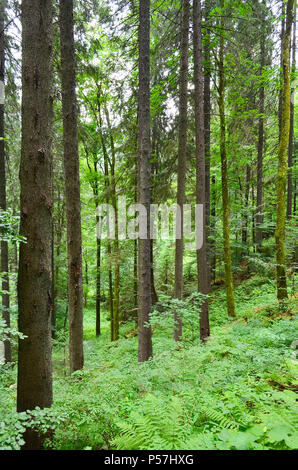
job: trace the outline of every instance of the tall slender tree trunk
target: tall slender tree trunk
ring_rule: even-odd
[[[290,117],[290,133],[289,137],[288,160],[288,179],[287,202],[287,219],[290,219],[292,215],[293,195],[293,173],[292,169],[293,165],[294,136],[294,115],[295,93],[295,80],[293,79],[291,90]],[[296,68],[296,5],[295,7],[293,29],[292,52],[292,70],[293,76],[295,76]]]
[[[251,173],[251,168],[249,164],[247,164],[246,167],[246,176],[245,187],[244,202],[243,221],[242,236],[243,252],[244,256],[248,255],[249,251],[248,240],[248,222],[249,216],[248,218],[249,204],[250,185]]]
[[[194,57],[194,72],[195,94],[195,122],[196,144],[196,203],[203,205],[203,246],[197,252],[198,284],[198,289],[200,293],[207,295],[209,291],[209,282],[207,258],[206,221],[206,205],[205,152],[204,111],[204,80],[202,62],[203,57],[202,52],[202,36],[201,23],[202,19],[201,0],[193,0],[193,35]],[[210,334],[208,304],[208,299],[206,298],[201,306],[200,317],[200,336],[201,340],[205,340]]]
[[[158,301],[158,297],[155,286],[154,277],[154,265],[153,240],[151,240],[150,252],[151,262],[151,293],[152,305],[155,305]]]
[[[257,174],[257,197],[256,220],[256,238],[257,248],[259,252],[262,245],[263,232],[262,234],[263,214],[263,159],[264,137],[264,111],[265,91],[265,87],[263,82],[260,88],[259,99],[259,111],[258,140]],[[265,13],[263,11],[263,19],[261,27],[262,31],[260,47],[260,76],[262,76],[265,64],[265,28],[266,26],[264,17]],[[264,1],[262,6],[265,6]]]
[[[51,251],[51,262],[52,282],[51,289],[52,305],[51,326],[51,334],[53,339],[55,339],[56,331],[56,310],[55,305],[56,307],[55,290],[55,268],[54,245],[55,241],[54,224],[54,215],[52,218],[52,230]],[[53,209],[54,207],[54,197],[53,184],[52,186],[52,191]],[[53,211],[54,213],[54,208]]]
[[[279,140],[280,142],[281,134],[282,112],[282,81],[283,77],[282,68],[283,68],[282,63],[282,55],[281,53],[280,60],[280,80],[279,101],[278,111],[279,131]],[[282,48],[283,40],[285,28],[285,17],[284,19],[285,11],[285,4],[284,0],[281,0],[281,16],[282,14],[281,27],[280,38],[281,50]]]
[[[231,260],[230,237],[229,206],[228,178],[227,171],[226,139],[225,107],[225,82],[224,59],[224,42],[223,31],[220,37],[219,64],[219,101],[220,123],[220,142],[221,164],[222,190],[223,220],[224,257],[225,269],[226,299],[227,297],[227,309],[229,317],[235,317],[236,315],[235,311],[234,290],[232,268]],[[222,15],[220,23],[221,30],[224,31],[224,20]],[[221,0],[221,6],[223,7],[223,1]]]
[[[88,269],[88,265],[87,256],[86,254],[85,265],[85,281],[86,289],[84,299],[84,307],[87,308],[88,302],[88,294],[89,282]]]
[[[252,228],[251,226],[252,234],[252,238],[253,252],[256,253],[256,220],[255,213],[256,215],[255,200],[255,192],[253,184],[251,190],[252,209]],[[253,178],[253,173],[252,175],[252,180]]]
[[[112,263],[112,251],[111,242],[108,237],[107,243],[108,265],[108,273],[109,295],[109,300],[111,328],[111,341],[118,339],[115,335],[115,331],[117,330],[117,326],[115,321],[114,304],[113,274]],[[104,158],[105,185],[106,197],[106,204],[110,205],[110,192],[109,194],[111,182],[109,174],[108,155],[102,131],[100,130],[101,141],[103,150]],[[100,117],[100,129],[102,128],[102,122]]]
[[[157,121],[155,118],[153,121],[152,134],[152,138],[151,153],[152,157],[151,170],[151,194],[150,199],[152,203],[154,201],[155,191],[154,183],[156,179],[158,172],[158,156],[157,133]],[[158,302],[158,297],[155,286],[154,265],[154,241],[155,240],[151,239],[150,244],[151,269],[151,295],[152,307]]]
[[[14,272],[17,273],[18,271],[18,246],[16,243],[14,246]]]
[[[18,364],[17,411],[33,410],[37,406],[48,409],[52,403],[51,321],[52,303],[51,274],[52,200],[52,162],[51,145],[52,123],[52,23],[53,5],[51,0],[23,0],[22,5],[22,140],[20,174],[20,185],[21,189],[20,208],[21,215],[20,232],[28,241],[20,246],[18,286],[19,331],[27,337],[19,341]],[[37,449],[42,446],[43,438],[34,430],[27,430],[25,434],[25,449]]]
[[[211,178],[211,192],[212,196],[211,200],[210,221],[210,239],[211,237],[210,244],[210,272],[212,281],[215,282],[216,280],[216,229],[215,225],[216,219],[216,185],[215,178],[214,174]]]
[[[86,155],[87,165],[91,174],[94,173],[94,176],[91,180],[91,187],[93,192],[94,198],[95,209],[96,217],[96,293],[95,297],[96,301],[96,336],[99,336],[101,333],[101,239],[99,235],[101,232],[101,226],[100,228],[101,221],[98,212],[99,199],[98,182],[98,162],[97,155],[93,156],[93,169],[89,160],[89,154],[87,146],[83,138],[82,140]],[[96,119],[98,118],[96,114]]]
[[[288,297],[287,288],[285,258],[285,233],[286,197],[287,165],[287,154],[289,142],[290,122],[290,46],[293,17],[293,10],[294,0],[288,0],[286,14],[286,24],[282,44],[282,70],[283,74],[282,91],[281,126],[280,139],[278,153],[277,197],[277,218],[275,236],[276,250],[277,284],[277,297],[280,301]]]
[[[107,149],[106,143],[103,132],[103,124],[101,112],[101,87],[98,83],[97,104],[99,127],[99,131],[102,148],[103,152],[104,160],[105,188],[106,194],[106,203],[109,207],[111,201],[114,206],[114,198],[113,177],[109,171],[109,157]],[[112,253],[112,246],[109,236],[107,242],[108,264],[109,292],[109,300],[111,323],[111,341],[115,341],[118,337],[119,329],[119,317],[118,313],[115,317],[114,306],[113,272]],[[118,221],[117,223],[117,233],[118,231]],[[115,171],[112,167],[112,173]],[[117,235],[118,238],[118,232]],[[118,275],[119,278],[119,272]]]
[[[60,0],[60,30],[62,98],[63,120],[64,165],[65,181],[65,186],[67,229],[68,261],[68,291],[69,313],[69,343],[70,373],[82,369],[84,364],[83,341],[83,300],[82,277],[82,248],[81,225],[80,181],[79,172],[78,137],[76,91],[75,62],[74,39],[73,8],[73,0]]]
[[[139,163],[138,167],[139,173],[139,183],[138,187],[139,199],[139,203],[145,207],[147,212],[147,218],[140,216],[140,224],[147,226],[147,234],[146,238],[139,238],[138,275],[139,279],[138,286],[138,304],[139,308],[138,317],[138,361],[143,362],[149,359],[152,355],[152,334],[151,327],[146,326],[149,320],[149,316],[151,308],[151,271],[150,266],[151,262],[150,251],[150,165],[150,0],[140,0],[139,7],[139,86],[138,119],[139,130],[138,137],[138,141]]]
[[[120,316],[119,308],[120,306],[120,257],[119,238],[118,215],[118,208],[116,188],[116,177],[115,173],[116,161],[116,153],[113,132],[111,126],[108,109],[105,106],[105,112],[107,124],[109,132],[110,140],[110,146],[112,159],[111,160],[111,182],[112,200],[112,204],[114,209],[115,217],[115,229],[114,252],[114,281],[113,304],[113,314],[114,318],[113,325],[113,340],[119,340]]]
[[[4,83],[5,71],[5,54],[4,25],[5,2],[2,0],[0,6],[0,209],[6,212],[6,178],[5,155],[5,143],[4,139],[5,135],[4,108],[4,91],[5,87]],[[9,310],[10,306],[8,290],[9,292],[9,279],[8,256],[8,243],[5,241],[1,241],[1,261],[2,283],[2,317],[7,327],[10,328],[10,312]],[[6,364],[12,361],[11,351],[11,344],[8,337],[8,341],[4,341],[4,358]]]
[[[101,239],[97,236],[96,243],[96,323],[95,327],[96,331],[96,337],[101,335],[101,330]],[[97,228],[100,221],[100,220],[99,216],[96,216],[96,220]]]
[[[93,167],[95,175],[95,180],[92,186],[94,197],[96,216],[96,228],[97,226],[96,235],[96,323],[95,327],[96,331],[96,337],[100,336],[101,332],[101,239],[98,234],[102,232],[101,231],[98,233],[98,229],[101,222],[98,212],[99,199],[98,180],[97,173],[98,175],[98,167],[97,160],[94,160]],[[89,169],[91,170],[91,166]]]
[[[189,0],[182,0],[182,16],[181,27],[180,56],[180,79],[179,102],[179,114],[178,159],[177,182],[177,204],[180,209],[181,213],[180,238],[176,237],[175,254],[175,270],[174,297],[178,299],[183,299],[183,261],[184,241],[183,218],[183,207],[185,203],[185,190],[186,168],[187,138],[187,123],[188,79],[188,62],[189,34],[189,27],[190,7]],[[182,319],[176,311],[174,313],[174,339],[179,342],[182,337]]]
[[[210,167],[211,163],[210,160],[211,154],[210,150],[211,136],[211,131],[210,127],[211,119],[211,63],[210,40],[210,31],[208,28],[210,24],[209,14],[211,9],[209,0],[205,1],[205,11],[204,13],[206,25],[206,31],[204,43],[204,60],[205,64],[204,69],[204,114],[205,160],[205,185],[206,201],[205,205],[206,219],[206,238],[207,252],[208,274],[208,293],[211,289],[211,265],[212,255],[211,251],[213,248],[211,240],[212,235],[211,230],[211,215],[210,192],[211,185],[210,182]]]
[[[137,308],[138,304],[138,244],[137,240],[134,240],[134,255],[133,274],[133,286],[134,304],[134,308]]]
[[[119,247],[118,224],[118,208],[116,199],[116,195],[114,193],[114,199],[115,221],[115,230],[114,253],[114,264],[115,268],[114,285],[113,309],[114,319],[114,336],[115,340],[119,340],[120,318],[120,314],[119,310],[120,304],[120,252]]]
[[[53,301],[52,326],[52,338],[55,331],[57,306],[58,297],[60,293],[59,291],[60,263],[61,241],[62,243],[63,230],[65,222],[65,205],[64,198],[61,200],[62,193],[61,192],[60,181],[57,184],[57,208],[56,210],[57,214],[57,218],[56,223],[53,223],[53,227],[56,228],[56,234],[54,231],[55,238],[56,252],[54,257],[55,259],[55,263],[53,263],[54,269],[53,273],[54,283],[54,297]],[[53,244],[55,249],[54,242]]]

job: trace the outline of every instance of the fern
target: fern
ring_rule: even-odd
[[[209,409],[205,408],[202,412],[203,418],[204,416],[207,421],[210,421],[218,425],[222,428],[227,429],[238,429],[239,427],[238,423],[237,423],[222,413],[213,409]]]
[[[132,412],[128,421],[120,422],[118,425],[120,429],[120,435],[115,438],[112,444],[119,450],[137,450],[148,449],[152,450],[156,449],[169,450],[179,449],[186,436],[184,421],[183,416],[183,411],[180,400],[177,397],[173,396],[166,406],[160,399],[153,395],[149,394],[144,399],[142,410],[142,414],[139,412]]]

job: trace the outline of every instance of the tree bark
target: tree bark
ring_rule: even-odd
[[[97,84],[98,89],[97,96],[97,107],[98,113],[99,131],[102,148],[104,159],[105,188],[106,194],[106,204],[109,205],[111,201],[111,199],[114,204],[113,191],[113,179],[112,174],[110,178],[109,167],[109,158],[106,144],[103,132],[103,124],[101,112],[101,88],[100,84]],[[113,273],[112,264],[112,248],[110,239],[108,238],[107,242],[108,264],[109,290],[109,300],[111,323],[111,341],[115,341],[118,337],[119,333],[119,318],[118,314],[115,318],[114,305]],[[100,296],[100,292],[96,294]],[[112,167],[112,172],[114,171]],[[112,188],[112,191],[109,189]],[[117,230],[118,232],[118,225]],[[116,227],[115,230],[116,233]]]
[[[139,183],[138,187],[139,199],[139,203],[146,208],[147,214],[146,221],[142,216],[139,223],[146,224],[147,230],[147,235],[145,239],[139,238],[138,275],[139,279],[138,288],[138,304],[139,308],[138,317],[138,361],[141,362],[147,361],[152,355],[152,336],[151,327],[147,327],[146,324],[149,320],[149,316],[151,308],[151,273],[150,266],[151,262],[150,251],[150,157],[150,0],[140,0],[139,9],[139,89],[138,122],[139,127],[138,140],[139,164]]]
[[[79,168],[78,141],[76,90],[74,36],[73,11],[73,0],[60,0],[60,32],[62,100],[63,122],[64,165],[67,230],[68,260],[68,291],[69,313],[69,343],[70,373],[82,369],[84,364],[83,341],[83,300],[82,277],[82,254],[81,221],[80,185]]]
[[[278,112],[279,130],[279,141],[280,143],[281,133],[282,112],[282,60],[282,55],[281,53],[280,60],[280,69],[281,71],[280,76],[280,80],[279,101]],[[281,27],[280,38],[281,50],[282,48],[283,41],[285,26],[285,17],[284,19],[285,11],[285,1],[281,0],[281,16],[282,14]]]
[[[282,87],[281,125],[280,139],[278,153],[277,197],[277,218],[275,235],[276,251],[277,287],[277,299],[282,300],[288,297],[287,288],[285,258],[285,235],[286,203],[285,199],[287,174],[287,154],[289,142],[290,122],[290,48],[291,34],[293,19],[293,10],[294,0],[288,0],[286,14],[286,24],[282,44],[282,70],[283,74]]]
[[[3,95],[0,99],[0,209],[6,212],[6,174],[5,151],[5,132],[4,109],[4,97],[5,59],[5,52],[4,23],[5,5],[4,1],[1,1],[0,8],[0,86],[3,91]],[[8,243],[5,241],[1,241],[1,261],[2,283],[2,317],[7,327],[10,328],[10,304],[8,290],[9,292],[9,278],[8,255]],[[6,364],[12,361],[11,349],[11,344],[8,337],[8,341],[4,341],[4,358]]]
[[[189,28],[190,5],[188,0],[182,0],[182,14],[181,29],[180,52],[180,78],[179,101],[179,120],[178,153],[177,188],[177,204],[181,212],[180,238],[176,237],[175,248],[175,270],[174,297],[178,299],[183,299],[183,255],[184,247],[183,212],[183,207],[185,203],[185,190],[186,168],[187,138],[187,117],[188,85],[188,68]],[[179,342],[182,338],[182,319],[176,311],[174,313],[174,339]]]
[[[52,16],[53,5],[51,0],[23,0],[22,5],[22,140],[20,174],[21,197],[20,202],[21,215],[20,232],[28,241],[20,246],[18,285],[19,331],[27,337],[19,341],[17,399],[17,411],[33,410],[37,406],[44,408],[50,407],[52,403],[51,321],[52,304],[51,291],[51,254],[52,222],[52,162],[51,145],[52,123]],[[25,432],[25,449],[40,449],[43,440],[35,430]]]
[[[249,164],[247,164],[246,167],[246,175],[245,188],[244,201],[243,222],[242,235],[243,253],[244,256],[248,255],[249,250],[248,243],[248,221],[249,201],[250,187],[251,173],[251,169]]]
[[[211,131],[210,127],[211,119],[211,64],[210,41],[210,30],[207,28],[210,27],[210,22],[209,15],[211,8],[209,0],[205,1],[205,11],[204,13],[206,25],[206,31],[204,45],[204,59],[205,63],[204,72],[204,121],[205,153],[205,187],[206,201],[205,205],[206,209],[206,241],[207,251],[208,277],[207,288],[209,293],[211,290],[211,265],[212,255],[211,250],[214,248],[210,238],[212,237],[211,230],[211,216],[210,193],[210,166],[211,164],[210,159],[211,155],[210,151],[211,137]]]
[[[219,66],[219,101],[220,123],[220,142],[221,164],[222,190],[223,218],[224,259],[225,269],[226,299],[227,297],[227,309],[229,317],[235,317],[236,315],[235,311],[234,290],[232,268],[231,260],[230,237],[229,206],[228,179],[227,170],[226,139],[225,107],[225,82],[224,59],[224,39],[222,33],[220,37]],[[220,23],[221,29],[222,31],[224,28],[224,20],[222,15]],[[221,7],[223,7],[223,1],[221,0]]]
[[[258,140],[257,174],[257,197],[256,220],[256,242],[258,251],[260,251],[262,244],[263,232],[262,234],[263,214],[263,159],[264,137],[264,111],[265,91],[265,87],[263,81],[260,88],[259,99],[259,111]],[[260,76],[262,76],[265,64],[265,28],[266,26],[264,17],[265,13],[263,11],[263,19],[261,27],[262,28],[262,32],[260,48]],[[262,7],[265,6],[264,1]]]
[[[195,94],[195,123],[196,145],[196,203],[203,205],[203,246],[197,252],[198,286],[198,291],[206,296],[209,291],[209,282],[207,256],[206,223],[206,204],[205,155],[204,109],[204,80],[202,62],[202,36],[201,23],[202,19],[201,0],[193,0],[193,36],[194,58],[194,72]],[[208,304],[207,297],[202,304],[200,314],[200,336],[201,340],[205,340],[210,334]]]
[[[288,220],[292,217],[293,194],[293,173],[292,169],[293,165],[294,136],[294,115],[295,93],[295,80],[293,79],[291,90],[290,109],[290,133],[289,137],[288,160],[288,179],[287,202],[287,218]],[[295,11],[293,25],[292,55],[292,73],[295,77],[296,67],[296,6]]]
[[[210,215],[211,215],[210,220],[210,239],[211,237],[210,244],[210,272],[212,281],[215,282],[216,280],[216,229],[215,225],[216,217],[216,191],[215,176],[213,175],[211,179],[211,183],[212,183],[211,187],[212,199]]]
[[[100,336],[101,332],[101,241],[97,236],[96,243],[96,337]],[[97,215],[96,219],[97,227],[100,222],[100,219]]]
[[[114,331],[113,336],[114,340],[119,340],[120,318],[120,314],[119,310],[120,304],[120,256],[119,239],[118,216],[118,209],[116,189],[116,177],[115,173],[116,161],[116,153],[113,132],[111,126],[108,109],[105,106],[105,111],[107,124],[109,132],[110,140],[110,146],[112,159],[111,162],[111,180],[112,200],[112,204],[114,209],[115,217],[115,229],[114,252],[114,286],[113,301]]]

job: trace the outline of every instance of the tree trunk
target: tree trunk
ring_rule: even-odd
[[[138,361],[143,362],[149,359],[152,355],[152,334],[151,327],[147,328],[146,324],[149,320],[149,315],[151,308],[151,273],[150,266],[151,262],[150,251],[150,240],[149,236],[150,232],[150,0],[140,0],[139,9],[139,87],[138,120],[139,129],[138,138],[139,164],[139,183],[138,187],[139,197],[139,203],[145,207],[147,212],[146,220],[140,216],[140,223],[147,226],[147,235],[145,239],[139,238],[138,274],[139,278],[138,289],[138,304],[139,308],[138,317]]]
[[[52,230],[51,251],[51,263],[52,281],[51,292],[52,301],[52,305],[51,326],[51,334],[53,339],[55,339],[56,331],[56,311],[55,304],[56,306],[55,289],[55,269],[54,248],[55,237],[54,228],[54,217],[52,217]],[[52,186],[52,192],[53,208],[54,206],[54,197],[53,184]],[[54,208],[53,211],[54,213]]]
[[[187,140],[187,123],[188,79],[188,59],[189,37],[189,23],[190,9],[189,0],[182,0],[182,16],[181,27],[180,56],[180,79],[179,102],[179,114],[178,159],[177,182],[177,204],[181,212],[180,238],[176,237],[175,250],[175,270],[174,297],[178,299],[183,299],[183,258],[184,244],[183,215],[183,207],[185,203],[185,191]],[[174,313],[174,339],[179,342],[182,338],[182,319],[176,311]]]
[[[282,75],[283,77],[282,70],[282,55],[281,53],[280,60],[280,71],[281,71],[280,75],[280,79],[279,100],[278,113],[279,129],[279,141],[280,143],[281,133],[282,112]],[[281,6],[281,16],[282,14],[281,27],[280,39],[281,49],[282,49],[283,40],[285,27],[285,17],[284,19],[285,11],[285,1],[281,0],[282,5]]]
[[[137,308],[138,306],[138,244],[137,240],[134,240],[134,256],[133,275],[133,283],[134,303],[134,308]]]
[[[63,198],[61,203],[61,197],[63,194],[62,189],[60,186],[60,180],[57,184],[57,192],[58,190],[57,199],[57,218],[56,223],[53,223],[54,228],[56,228],[55,238],[56,242],[56,261],[54,267],[53,275],[54,279],[54,287],[55,287],[53,303],[52,324],[52,337],[53,335],[53,327],[55,327],[56,320],[57,304],[58,297],[60,293],[59,290],[60,259],[61,245],[65,220],[65,203]]]
[[[246,167],[246,175],[245,188],[244,201],[243,222],[242,235],[243,253],[244,256],[248,255],[249,251],[248,242],[248,219],[249,203],[250,185],[251,173],[251,169],[249,164],[247,164]]]
[[[67,229],[68,261],[68,291],[69,313],[69,343],[70,373],[82,369],[84,364],[83,341],[83,300],[82,277],[82,254],[81,221],[80,183],[79,170],[78,139],[75,68],[74,34],[73,15],[73,0],[60,0],[60,28],[61,62],[62,101],[63,117],[64,170],[65,174],[65,186]]]
[[[293,161],[294,139],[294,114],[295,92],[295,80],[293,80],[291,91],[290,118],[290,133],[289,137],[288,160],[288,180],[287,203],[287,219],[289,220],[292,215],[293,189],[292,173]],[[293,76],[295,76],[296,68],[296,6],[295,10],[293,26],[292,54],[292,70]]]
[[[105,106],[105,111],[107,123],[110,139],[110,145],[112,158],[111,165],[111,179],[112,201],[113,206],[115,215],[115,229],[114,252],[114,273],[115,271],[114,280],[113,309],[113,315],[114,319],[113,324],[113,340],[119,340],[120,316],[119,312],[120,300],[120,257],[119,240],[118,217],[118,208],[116,190],[116,179],[115,175],[116,157],[116,153],[113,134],[110,121],[108,109]]]
[[[103,123],[101,113],[101,89],[99,84],[98,87],[97,101],[97,105],[99,124],[99,131],[102,148],[103,152],[104,160],[105,188],[106,196],[106,204],[109,205],[112,198],[112,203],[114,202],[113,197],[113,187],[112,189],[112,195],[110,189],[113,185],[113,177],[110,178],[109,169],[109,158],[108,154],[105,140],[103,132]],[[109,304],[110,308],[111,328],[111,341],[115,341],[118,337],[119,327],[119,318],[115,319],[114,304],[113,275],[112,264],[112,251],[111,242],[109,237],[107,241],[108,265],[109,289]]]
[[[101,335],[101,330],[101,240],[97,232],[96,241],[96,327],[95,325],[96,331],[96,337]],[[98,208],[99,200],[97,173],[98,169],[97,165],[97,161],[95,159],[94,164],[94,171],[96,176],[94,184],[92,186],[94,197],[96,216],[96,227],[98,228],[101,221],[99,216],[97,212]]]
[[[224,59],[224,41],[223,34],[221,34],[220,39],[219,64],[219,101],[220,123],[220,142],[221,164],[222,190],[223,218],[224,259],[225,267],[225,278],[227,301],[227,309],[229,317],[235,317],[236,315],[235,311],[234,290],[232,268],[231,260],[230,237],[229,206],[228,179],[227,170],[226,139],[225,108],[225,82]],[[224,20],[222,15],[221,20],[221,29],[224,30]],[[221,6],[223,6],[223,1],[221,0]]]
[[[201,23],[202,19],[201,0],[193,0],[193,36],[194,58],[194,72],[195,94],[195,122],[196,144],[196,203],[203,206],[203,246],[197,252],[198,286],[199,293],[207,295],[209,291],[209,282],[207,258],[206,227],[206,212],[205,162],[205,144],[204,121],[204,80],[202,64],[202,36]],[[206,298],[201,306],[200,317],[200,336],[201,340],[205,340],[210,334],[208,304],[208,299]]]
[[[154,263],[153,244],[153,240],[151,240],[150,252],[151,262],[151,267],[150,265],[151,271],[151,292],[152,306],[154,306],[158,301],[158,296],[155,288],[154,275]]]
[[[6,212],[6,178],[5,155],[5,143],[4,139],[5,135],[4,108],[4,97],[5,57],[4,28],[4,20],[5,8],[4,1],[2,1],[0,7],[0,88],[3,92],[3,96],[0,96],[0,209]],[[10,304],[8,292],[9,291],[8,244],[6,241],[1,241],[1,261],[2,283],[2,317],[7,327],[10,328],[10,311],[9,313]],[[11,353],[11,344],[9,340],[4,341],[4,358],[6,364],[12,361]]]
[[[113,282],[112,259],[112,253],[111,242],[109,238],[107,240],[108,268],[109,290],[109,300],[111,328],[111,341],[116,340],[115,333],[116,328],[117,330],[117,326],[115,323],[114,305]],[[108,163],[108,156],[104,140],[102,131],[100,130],[100,132],[104,158],[105,185],[106,197],[106,204],[110,204],[110,196],[109,191],[110,183]],[[100,300],[100,289],[97,289],[97,295]],[[102,129],[102,122],[100,117],[100,129]],[[98,318],[96,323],[100,322],[100,318]]]
[[[252,238],[253,252],[256,253],[256,220],[255,213],[256,215],[255,202],[255,192],[253,184],[251,190],[252,209]],[[253,176],[252,174],[252,178],[253,180]]]
[[[96,244],[96,337],[101,335],[101,331],[101,239],[97,237]],[[97,227],[100,222],[99,218],[97,215],[96,219]]]
[[[211,290],[211,265],[212,255],[211,251],[213,247],[210,239],[211,231],[211,225],[210,186],[210,166],[211,164],[210,159],[211,155],[210,151],[211,135],[210,123],[211,121],[211,95],[210,91],[211,87],[211,65],[210,42],[210,31],[208,28],[210,24],[209,14],[211,9],[209,0],[205,1],[205,11],[204,15],[207,28],[205,36],[204,47],[204,60],[205,64],[204,69],[204,121],[205,153],[205,188],[206,200],[205,204],[206,220],[206,240],[207,252],[208,274],[208,280],[207,287],[209,293]]]
[[[263,82],[260,89],[259,98],[259,113],[258,144],[257,171],[257,197],[256,220],[256,242],[258,251],[260,251],[262,244],[263,232],[262,234],[263,214],[263,159],[264,137],[264,111],[265,89]],[[264,16],[261,27],[262,28],[261,43],[260,72],[260,76],[262,76],[265,64],[265,28],[266,26]],[[263,1],[263,6],[265,6]],[[263,11],[263,16],[265,13]]]
[[[37,406],[48,409],[52,403],[51,321],[52,304],[51,291],[51,259],[52,217],[52,161],[51,146],[52,124],[52,6],[52,0],[23,0],[22,5],[22,142],[20,172],[20,186],[21,190],[20,205],[21,213],[20,234],[27,238],[27,243],[22,243],[20,247],[18,286],[19,331],[27,337],[19,341],[17,398],[17,411],[33,410]],[[43,439],[35,430],[29,430],[25,433],[26,449],[39,449],[42,445]]]
[[[282,300],[288,297],[287,290],[285,256],[285,224],[286,206],[285,202],[287,171],[287,154],[289,142],[290,120],[290,47],[291,33],[293,18],[293,8],[294,0],[288,0],[286,16],[286,24],[282,44],[282,69],[283,73],[282,92],[281,127],[278,155],[277,195],[277,218],[275,235],[276,251],[277,279],[277,299]]]
[[[211,179],[212,187],[211,185],[212,191],[212,200],[211,209],[210,216],[211,214],[210,221],[210,239],[211,237],[210,244],[210,253],[211,257],[210,264],[210,268],[211,278],[214,283],[216,280],[216,229],[215,225],[216,219],[216,191],[215,176],[213,175]]]
[[[89,282],[88,269],[88,265],[87,256],[86,254],[85,265],[85,281],[86,289],[84,299],[84,307],[87,308],[88,302],[88,294]]]

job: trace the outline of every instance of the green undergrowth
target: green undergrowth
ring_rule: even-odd
[[[200,344],[197,333],[197,323],[193,325],[193,335],[186,335],[184,341],[178,345],[172,340],[170,331],[155,323],[153,339],[154,355],[153,359],[141,365],[137,364],[137,340],[135,323],[127,323],[121,326],[121,339],[114,343],[110,342],[107,315],[103,314],[102,336],[94,338],[94,307],[85,310],[85,368],[69,377],[67,373],[67,355],[63,337],[57,339],[54,349],[54,401],[52,423],[55,430],[53,439],[46,444],[57,449],[241,449],[294,449],[298,447],[297,434],[297,377],[298,362],[295,356],[295,341],[297,337],[297,323],[294,318],[296,301],[293,297],[284,306],[279,306],[275,300],[275,287],[273,283],[255,278],[244,282],[236,288],[237,321],[230,321],[226,318],[224,289],[216,289],[210,298],[211,336],[205,345]],[[7,409],[13,410],[15,402],[15,372],[9,372],[2,388]]]

